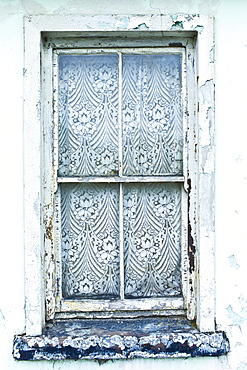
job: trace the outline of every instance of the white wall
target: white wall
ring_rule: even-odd
[[[0,137],[1,179],[0,203],[2,212],[0,225],[1,245],[0,274],[0,370],[31,369],[73,369],[99,369],[98,363],[91,361],[17,362],[12,359],[12,343],[14,334],[18,334],[24,331],[24,286],[23,201],[23,35],[23,16],[37,14],[110,14],[193,13],[211,14],[215,16],[216,58],[216,242],[216,321],[219,329],[227,332],[231,345],[230,355],[217,358],[175,359],[157,360],[138,360],[109,362],[101,366],[106,370],[117,369],[150,370],[167,368],[171,370],[182,369],[233,369],[247,369],[247,286],[246,282],[247,246],[247,180],[247,67],[247,0],[41,0],[37,1],[27,0],[0,0],[0,113],[1,133]]]

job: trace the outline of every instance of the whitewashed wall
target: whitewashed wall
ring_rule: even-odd
[[[175,359],[157,360],[138,360],[108,362],[101,366],[106,370],[117,369],[147,370],[168,369],[212,370],[217,369],[247,369],[247,208],[247,147],[246,143],[247,131],[247,0],[41,0],[37,1],[27,0],[0,0],[0,116],[1,132],[0,137],[1,183],[0,201],[1,213],[0,231],[1,239],[0,278],[0,370],[31,369],[49,370],[54,369],[79,369],[92,370],[100,368],[98,363],[89,361],[17,362],[12,359],[12,343],[14,334],[18,334],[24,331],[24,285],[23,198],[23,16],[37,14],[114,14],[193,13],[210,14],[215,16],[216,59],[216,183],[216,310],[217,314],[216,321],[219,329],[227,332],[231,345],[231,351],[228,356],[217,358]]]

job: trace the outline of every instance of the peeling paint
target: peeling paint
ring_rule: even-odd
[[[213,80],[208,80],[199,88],[199,92],[200,112],[202,118],[200,124],[200,141],[202,147],[211,146],[214,142],[214,134],[213,136],[214,128],[214,124],[213,126],[214,118],[214,108],[212,105],[212,99],[214,96],[214,92],[215,88]]]
[[[145,30],[146,28],[146,30],[150,28],[145,24],[147,23],[142,23],[140,24],[133,29]]]
[[[202,98],[205,103],[207,102],[207,103],[212,101],[212,92],[214,95],[214,84],[212,80],[208,80],[201,86],[200,87],[200,93]]]
[[[172,26],[171,29],[172,30],[182,30],[184,29],[183,24],[183,22],[181,21],[175,21]]]
[[[200,33],[202,33],[204,29],[204,26],[198,25],[194,28],[194,31],[196,31]]]
[[[151,25],[151,21],[150,18],[144,15],[141,18],[137,16],[134,16],[129,19],[128,29],[149,29]]]
[[[169,319],[157,318],[155,319],[121,320],[89,320],[69,322],[60,322],[54,325],[48,326],[44,335],[36,337],[24,336],[16,336],[14,341],[13,356],[18,360],[38,360],[77,359],[91,359],[98,360],[136,358],[155,358],[211,356],[218,356],[229,352],[229,343],[223,332],[211,333],[201,333],[192,326],[189,322],[184,319]]]
[[[190,218],[189,214],[190,208],[190,202],[191,184],[191,179],[189,179],[187,180],[188,188],[188,249],[189,267],[189,272],[191,273],[195,271],[195,247],[194,240],[192,234],[192,230]]]

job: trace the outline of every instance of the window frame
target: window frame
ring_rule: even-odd
[[[188,270],[187,266],[188,262],[187,253],[187,216],[187,197],[183,187],[186,180],[184,173],[187,173],[187,149],[186,145],[187,119],[186,113],[188,109],[184,102],[182,106],[183,145],[183,175],[148,175],[144,176],[126,175],[120,175],[111,177],[95,175],[83,177],[63,176],[57,176],[56,181],[56,190],[61,183],[68,183],[79,184],[84,182],[89,183],[133,183],[157,183],[168,184],[174,183],[181,184],[181,264],[182,296],[176,297],[164,297],[134,298],[128,299],[124,298],[108,299],[67,299],[62,297],[61,268],[61,259],[60,254],[61,242],[59,243],[61,232],[61,227],[57,226],[57,238],[55,232],[53,237],[56,241],[54,249],[55,256],[57,256],[54,274],[57,283],[55,292],[56,300],[55,307],[50,307],[47,303],[48,313],[48,319],[59,318],[84,317],[103,317],[124,317],[127,315],[131,317],[139,316],[143,311],[147,315],[186,315],[187,292]],[[54,112],[56,112],[54,122],[54,137],[57,138],[58,122],[57,114],[58,110],[57,98],[58,94],[57,78],[58,72],[58,63],[57,59],[59,55],[114,54],[121,53],[125,55],[130,54],[141,55],[174,54],[181,54],[182,58],[181,69],[182,67],[182,77],[181,100],[185,100],[186,92],[186,67],[187,65],[185,47],[171,47],[155,48],[155,39],[152,47],[147,48],[140,46],[146,41],[139,42],[139,46],[135,48],[117,48],[117,41],[112,40],[113,48],[103,48],[103,41],[102,48],[72,49],[68,47],[65,49],[54,49],[53,65],[54,69],[53,82],[53,88]],[[56,193],[54,201],[56,205],[56,209],[59,209],[59,189]],[[57,162],[58,152],[56,149],[54,154],[55,158],[54,164],[56,173],[58,168]],[[54,216],[56,221],[56,225],[60,225],[60,216],[59,211]],[[56,140],[55,148],[58,148],[57,139]],[[75,41],[72,37],[73,43],[74,48]],[[52,204],[52,199],[48,202]]]
[[[52,60],[52,53],[55,39],[58,45],[67,38],[72,39],[79,36],[84,36],[84,41],[90,36],[95,37],[88,29],[94,29],[97,35],[106,37],[106,30],[114,36],[134,33],[136,41],[140,33],[143,37],[144,32],[133,31],[137,24],[143,24],[143,17],[149,21],[149,31],[145,31],[146,41],[151,47],[156,40],[160,38],[168,44],[177,43],[180,38],[185,39],[194,35],[196,40],[197,66],[195,73],[196,81],[191,81],[195,91],[203,90],[204,85],[211,81],[212,96],[207,97],[206,105],[198,109],[196,96],[188,97],[188,114],[193,125],[186,137],[191,155],[187,177],[189,233],[188,258],[189,266],[187,310],[189,320],[196,316],[198,328],[204,331],[214,331],[214,223],[209,214],[205,217],[205,208],[208,212],[214,204],[213,186],[205,186],[204,182],[213,184],[214,176],[214,143],[208,137],[205,144],[205,132],[213,129],[213,116],[208,117],[207,109],[214,109],[213,61],[211,59],[214,46],[213,39],[213,18],[204,16],[180,16],[175,20],[169,15],[154,16],[127,16],[130,24],[119,31],[120,16],[79,16],[75,17],[53,16],[34,16],[25,19],[25,43],[24,96],[25,150],[24,154],[25,166],[25,238],[26,308],[26,333],[32,335],[41,334],[45,321],[45,306],[54,306],[56,286],[54,271],[55,262],[54,257],[54,209],[53,205],[56,173],[52,158],[53,146],[47,151],[47,142],[52,142],[52,128],[53,116],[52,91],[53,87],[52,74],[52,63],[43,64],[45,59]],[[207,156],[212,172],[201,171],[203,159],[199,150],[204,143],[207,147]],[[177,30],[178,18],[183,22],[183,31]],[[204,258],[208,259],[206,271],[202,271]],[[46,288],[44,284],[46,274],[52,277],[48,282]],[[206,102],[203,94],[198,94],[199,100]],[[191,60],[191,51],[188,47],[188,61]],[[79,38],[79,45],[83,41]],[[45,303],[45,289],[47,298]],[[52,313],[48,318],[54,317]],[[193,283],[197,280],[196,287]]]

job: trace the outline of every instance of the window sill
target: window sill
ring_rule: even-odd
[[[118,359],[145,358],[169,358],[209,356],[218,356],[226,354],[229,350],[229,342],[223,332],[204,333],[200,332],[189,322],[183,318],[141,318],[137,319],[108,319],[104,320],[92,319],[65,321],[60,321],[53,324],[47,324],[43,335],[37,336],[17,335],[14,340],[13,355],[16,360],[52,360],[75,359],[99,360]]]

